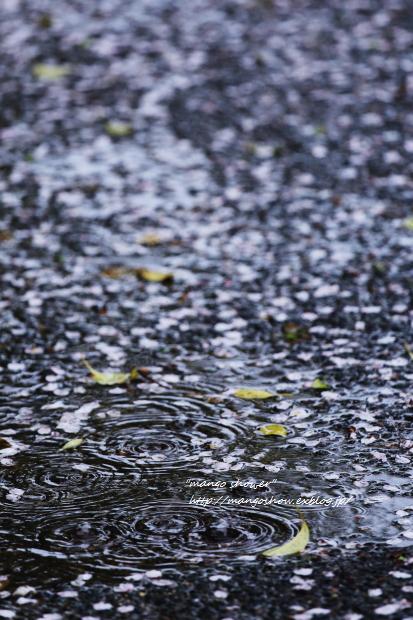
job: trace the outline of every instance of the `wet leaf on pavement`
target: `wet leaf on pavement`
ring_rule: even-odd
[[[70,68],[66,65],[59,65],[42,63],[38,63],[33,66],[33,75],[37,78],[41,80],[50,81],[55,81],[60,79],[64,77],[70,73]]]
[[[91,375],[95,382],[101,385],[114,385],[121,384],[125,383],[130,380],[136,379],[138,375],[138,371],[135,369],[127,373],[113,372],[100,372],[96,370],[91,366],[87,360],[83,360],[83,362],[91,374]]]
[[[160,236],[156,233],[147,233],[138,239],[138,242],[143,245],[151,247],[154,246],[158,245],[162,243],[162,240]]]
[[[406,229],[413,231],[413,217],[409,217],[404,220],[403,225]]]
[[[406,352],[410,358],[412,361],[413,359],[413,352],[410,346],[406,343],[404,343],[404,348]]]
[[[117,121],[109,121],[105,126],[105,131],[109,136],[118,138],[130,136],[133,132],[133,128],[131,124],[123,122]]]
[[[148,282],[161,283],[171,283],[173,280],[173,274],[170,272],[163,272],[149,269],[145,268],[139,268],[134,270],[135,275],[141,279]]]
[[[264,390],[249,388],[241,388],[232,393],[238,398],[249,400],[257,400],[262,399],[275,398],[276,395],[268,391]]]
[[[316,378],[311,385],[312,389],[320,390],[320,391],[324,390],[328,390],[330,386],[329,385],[327,382],[322,379],[318,378]]]

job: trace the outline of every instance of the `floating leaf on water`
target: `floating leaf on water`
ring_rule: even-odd
[[[141,279],[148,282],[161,283],[171,283],[174,277],[171,272],[163,272],[152,270],[145,268],[139,268],[134,270],[135,275]]]
[[[70,67],[63,65],[59,65],[43,63],[38,63],[33,66],[33,75],[37,78],[42,80],[51,81],[55,81],[60,79],[66,76],[71,72]]]
[[[267,435],[286,436],[288,433],[287,429],[285,426],[278,424],[269,424],[262,426],[259,430],[263,435]]]
[[[329,385],[329,384],[322,379],[318,378],[316,378],[313,382],[311,386],[313,389],[320,390],[328,390],[330,386]]]
[[[410,346],[406,343],[404,343],[404,348],[406,352],[410,358],[412,361],[413,359],[413,352]]]
[[[289,541],[279,546],[271,548],[262,552],[262,555],[266,557],[277,557],[290,555],[302,552],[308,544],[310,537],[310,531],[308,526],[306,522],[302,520],[300,529],[296,536],[295,536]]]
[[[105,130],[108,135],[118,138],[130,136],[133,132],[133,128],[131,124],[119,121],[109,121],[105,126]]]
[[[250,388],[241,388],[232,393],[234,396],[242,399],[249,400],[267,399],[276,397],[276,395],[268,391]]]
[[[413,217],[409,217],[404,220],[403,225],[406,229],[413,231]]]
[[[83,438],[76,438],[71,440],[70,440],[63,445],[59,450],[60,451],[68,450],[77,448],[81,445],[83,444],[84,440]]]
[[[103,373],[95,370],[86,360],[82,360],[91,374],[94,381],[101,385],[113,385],[122,384],[130,380],[136,379],[138,375],[138,372],[136,368],[132,369],[132,371],[127,373],[119,373],[113,372]]]
[[[12,445],[8,440],[1,437],[0,438],[0,450],[6,449],[11,447]]]

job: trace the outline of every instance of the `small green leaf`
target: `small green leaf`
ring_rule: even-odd
[[[131,124],[123,122],[117,121],[109,121],[105,126],[105,132],[112,137],[118,138],[130,136],[133,132],[133,128]]]
[[[234,396],[242,399],[249,400],[255,400],[273,398],[277,396],[269,391],[250,388],[241,388],[232,393]]]
[[[305,326],[289,321],[284,323],[282,327],[283,339],[290,343],[294,343],[309,339],[309,334],[308,330]]]
[[[403,225],[406,229],[413,231],[413,217],[409,217],[404,220]]]
[[[290,555],[300,553],[304,550],[308,543],[310,538],[310,531],[308,526],[306,522],[302,520],[300,529],[296,536],[295,536],[289,541],[279,546],[271,548],[262,552],[262,555],[266,557],[277,557]]]
[[[386,264],[382,261],[374,261],[372,264],[372,269],[375,275],[380,276],[381,276],[386,273]]]
[[[53,24],[53,21],[51,15],[47,13],[43,13],[39,18],[38,20],[38,24],[40,28],[46,29],[50,28]]]
[[[173,281],[173,274],[169,272],[162,272],[148,269],[144,268],[139,268],[134,271],[135,275],[141,279],[148,282],[163,283],[169,283]]]
[[[70,73],[70,67],[62,65],[58,65],[42,63],[38,63],[33,66],[33,74],[36,78],[47,81],[55,81],[60,79],[64,77]]]
[[[287,428],[285,426],[278,424],[270,424],[260,427],[259,431],[264,435],[268,435],[285,436],[288,434]]]
[[[311,386],[313,389],[320,390],[328,390],[330,386],[329,385],[329,384],[322,379],[318,378],[316,378],[313,382]]]
[[[68,450],[77,448],[81,445],[83,444],[84,440],[83,438],[76,438],[71,440],[70,440],[63,445],[59,450],[60,451]]]
[[[122,384],[132,379],[136,379],[138,375],[138,371],[134,368],[131,372],[125,373],[117,373],[113,372],[107,373],[103,373],[95,370],[86,360],[82,360],[91,374],[94,381],[101,385],[113,385]]]

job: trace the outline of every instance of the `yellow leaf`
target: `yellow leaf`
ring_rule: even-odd
[[[86,360],[82,360],[88,369],[91,374],[94,381],[101,385],[111,385],[122,384],[128,381],[128,380],[137,378],[138,372],[135,368],[131,372],[125,373],[103,373],[95,370]]]
[[[239,398],[248,400],[263,399],[272,398],[276,396],[276,395],[272,393],[265,390],[262,390],[250,388],[240,388],[233,393],[233,395]]]
[[[161,237],[158,234],[154,233],[147,233],[139,239],[139,243],[143,245],[150,246],[154,246],[159,245],[162,241]]]
[[[262,555],[266,557],[286,556],[302,552],[308,544],[310,537],[310,531],[307,524],[303,519],[299,532],[291,540],[279,546],[271,548],[262,552]]]
[[[259,430],[263,435],[267,435],[286,436],[288,433],[287,429],[285,426],[277,424],[270,424],[262,426]]]
[[[127,137],[133,133],[133,128],[131,124],[123,122],[117,121],[109,121],[105,126],[105,131],[112,137]]]
[[[135,270],[135,274],[140,278],[148,282],[163,283],[168,283],[173,281],[173,274],[169,272],[163,272],[151,270],[144,268],[140,268]]]
[[[410,358],[412,361],[413,359],[413,353],[411,347],[406,343],[404,343],[404,348],[406,352]]]
[[[413,231],[413,217],[409,217],[404,220],[403,225],[406,229]]]
[[[74,449],[78,447],[84,442],[83,438],[75,438],[65,443],[59,450],[60,451],[72,449]]]
[[[33,66],[33,75],[37,78],[42,80],[51,81],[55,81],[60,79],[64,77],[70,73],[70,69],[68,66],[38,63]]]
[[[321,390],[325,390],[329,389],[330,386],[322,379],[318,378],[316,378],[313,382],[311,386],[314,389]]]

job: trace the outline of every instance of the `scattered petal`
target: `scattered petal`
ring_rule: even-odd
[[[385,616],[392,615],[403,609],[404,609],[410,606],[409,602],[404,599],[402,601],[387,604],[375,609],[375,614]]]

